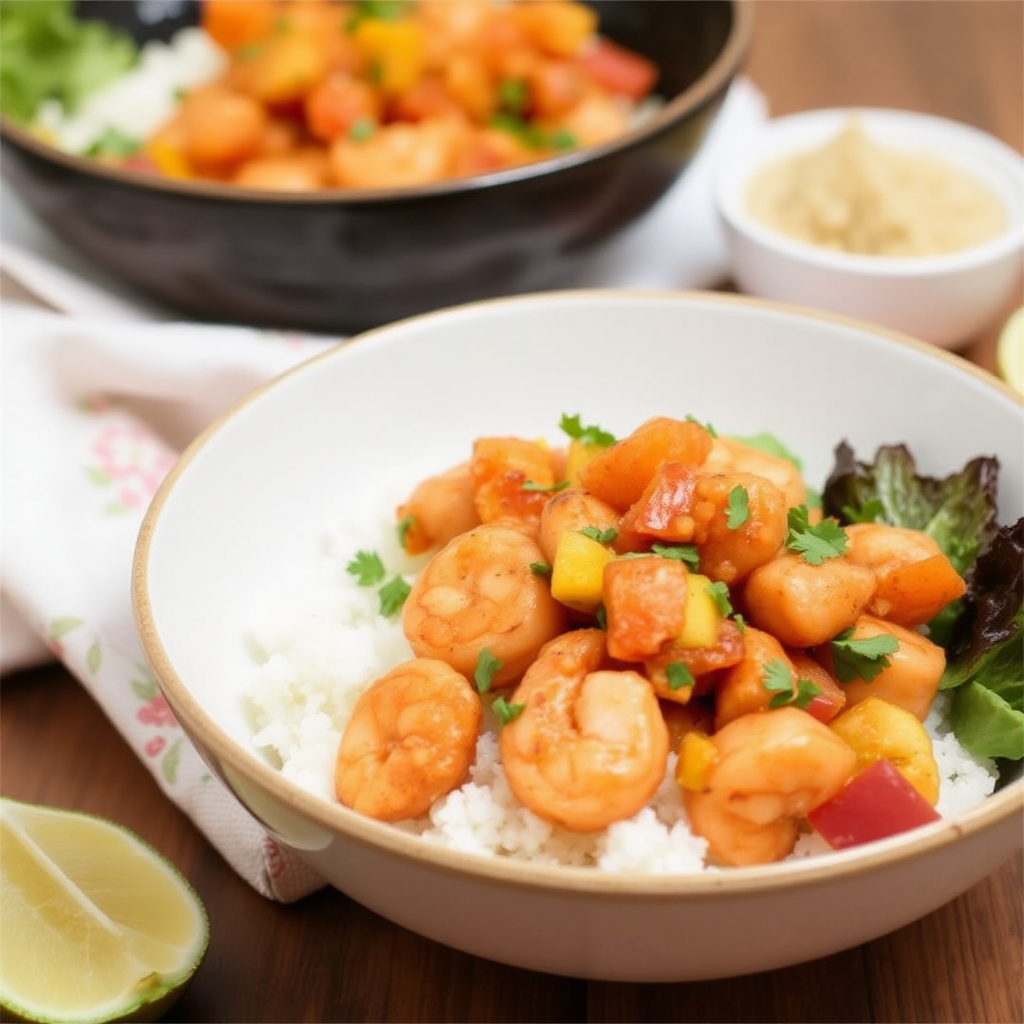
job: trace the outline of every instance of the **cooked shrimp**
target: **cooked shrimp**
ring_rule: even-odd
[[[586,629],[568,632],[546,645],[513,694],[512,702],[525,704],[524,710],[500,731],[501,756],[510,788],[519,801],[539,816],[559,826],[577,832],[597,831],[636,813],[648,802],[665,775],[668,751],[668,730],[650,684],[637,672],[602,669],[605,658],[604,634],[598,629]]]
[[[923,624],[939,613],[945,606],[965,594],[966,584],[934,538],[918,530],[877,523],[859,523],[845,527],[849,543],[847,556],[852,562],[872,568],[878,579],[876,592],[867,608],[868,612],[907,626]]]
[[[569,488],[555,494],[548,499],[541,514],[539,540],[540,546],[548,562],[554,563],[559,538],[565,531],[582,531],[589,528],[604,533],[610,530],[617,531],[619,516],[615,509],[595,496],[577,488]]]
[[[482,717],[481,701],[465,677],[443,662],[431,659],[413,659],[400,665],[370,685],[359,697],[344,731],[335,762],[335,793],[340,802],[367,816],[392,823],[425,814],[434,801],[456,788],[466,777],[473,759]]]
[[[545,643],[566,628],[566,611],[551,595],[547,580],[530,568],[544,560],[537,542],[516,527],[501,523],[484,524],[454,538],[432,557],[413,583],[403,611],[403,630],[416,655],[441,659],[470,679],[474,674],[481,652],[485,649],[502,664],[492,677],[492,685],[501,686],[517,681]]]
[[[806,712],[795,708],[781,708],[742,716],[729,723],[711,737],[717,753],[702,789],[682,791],[692,830],[708,841],[710,854],[716,861],[735,866],[768,863],[780,860],[793,850],[803,817],[839,792],[853,770],[857,756],[847,743]]]
[[[889,664],[869,681],[859,677],[842,683],[848,706],[852,706],[869,696],[876,696],[908,711],[923,721],[935,699],[946,662],[945,650],[916,631],[866,614],[858,618],[851,635],[852,640],[863,640],[887,634],[895,637],[899,647],[886,657]],[[820,651],[822,662],[835,674],[833,657],[829,644]]]
[[[442,546],[459,534],[466,532],[480,523],[474,502],[474,489],[468,461],[439,474],[426,478],[417,485],[407,499],[396,510],[397,519],[403,527],[402,543],[409,554],[419,554]]]
[[[449,176],[465,143],[463,126],[453,119],[432,119],[416,123],[398,122],[377,127],[367,138],[354,139],[348,134],[340,136],[330,146],[330,157],[332,173],[335,184],[345,187],[380,188],[407,187],[441,180]]]
[[[781,491],[768,478],[742,473],[707,474],[700,468],[671,460],[659,466],[641,495],[623,515],[620,523],[621,537],[617,545],[620,550],[636,548],[635,540],[645,538],[676,544],[694,544],[699,548],[701,572],[714,580],[733,585],[775,555],[783,544],[788,530],[786,501]]]
[[[551,449],[545,443],[514,437],[485,437],[475,440],[469,465],[475,496],[476,509],[481,521],[486,523],[506,518],[513,518],[537,524],[556,481]]]
[[[799,648],[811,647],[824,642],[853,625],[867,606],[876,589],[876,577],[872,570],[854,563],[844,556],[830,558],[818,565],[809,564],[800,554],[786,552],[753,570],[742,591],[748,621],[777,637],[783,645]]]
[[[807,490],[799,468],[789,460],[754,447],[737,439],[719,435],[714,439],[711,452],[703,467],[706,471],[715,473],[734,472],[752,473],[770,479],[783,493],[789,507],[804,505],[807,500]]]

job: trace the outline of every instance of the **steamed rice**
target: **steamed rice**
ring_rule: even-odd
[[[247,638],[255,666],[244,690],[254,729],[253,742],[295,785],[334,803],[333,764],[344,726],[361,691],[371,681],[413,655],[398,620],[380,616],[376,588],[360,586],[345,568],[358,550],[377,551],[390,573],[401,573],[410,582],[426,558],[410,559],[399,546],[392,511],[406,490],[398,489],[374,500],[353,503],[372,512],[332,528],[321,550],[286,587],[275,585],[274,596],[251,614]],[[394,826],[421,835],[425,840],[465,852],[553,864],[592,866],[608,872],[685,873],[720,869],[705,864],[706,841],[691,833],[674,775],[675,755],[670,754],[664,781],[647,808],[597,834],[577,834],[552,826],[518,803],[512,795],[499,760],[496,722],[487,705],[469,781],[436,803],[424,818]],[[949,695],[940,693],[926,721],[942,781],[936,810],[946,818],[975,806],[994,790],[998,772],[993,761],[972,756],[958,743],[948,724]],[[799,839],[793,857],[824,853],[830,849],[815,832]]]

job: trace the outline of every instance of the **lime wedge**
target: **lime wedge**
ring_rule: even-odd
[[[4,798],[0,800],[0,1000],[6,1019],[48,1022],[102,1022],[120,1020],[154,1021],[168,1012],[200,964],[209,943],[208,919],[199,897],[179,871],[159,853],[123,827],[89,814],[28,804]]]
[[[997,350],[997,368],[1001,377],[1014,389],[1024,395],[1024,306],[1014,312],[1008,319],[999,336]]]

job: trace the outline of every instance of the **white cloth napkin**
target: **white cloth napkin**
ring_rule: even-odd
[[[182,448],[206,424],[262,382],[342,339],[179,322],[171,311],[139,295],[62,244],[23,207],[8,187],[0,191],[0,270],[48,306],[48,310],[5,298],[0,305],[0,442],[0,674],[59,658],[97,701],[170,798],[184,810],[243,878],[264,895],[287,903],[324,884],[298,857],[278,845],[210,774],[169,711],[146,664],[133,624],[129,587],[134,541],[150,498]],[[703,150],[683,178],[643,220],[605,249],[580,276],[578,285],[665,288],[710,288],[728,278],[727,255],[711,196],[717,166],[767,117],[763,96],[742,78],[733,85]]]

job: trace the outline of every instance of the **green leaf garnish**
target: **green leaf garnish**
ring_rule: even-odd
[[[780,659],[774,659],[766,663],[762,682],[765,690],[773,694],[768,706],[774,708],[790,705],[804,709],[821,690],[813,682],[805,678],[797,678],[794,685],[793,675],[786,663]]]
[[[99,137],[88,148],[85,155],[93,157],[106,157],[124,158],[138,153],[142,148],[141,140],[128,135],[113,127],[107,127]]]
[[[685,417],[686,421],[694,423],[700,426],[709,434],[714,438],[718,438],[718,434],[714,426],[709,422],[703,422],[690,413]]]
[[[373,136],[378,126],[372,117],[361,117],[354,121],[351,125],[348,132],[348,136],[352,141],[359,142],[364,141]]]
[[[582,426],[579,414],[571,415],[563,414],[560,420],[560,429],[571,438],[588,445],[593,445],[601,447],[608,447],[615,443],[616,439],[614,435],[597,426],[592,425]]]
[[[899,649],[899,642],[893,634],[884,633],[871,637],[859,639],[852,639],[853,629],[851,628],[837,635],[830,643],[834,673],[841,683],[847,683],[859,678],[868,683],[891,664],[887,655],[894,653]]]
[[[392,617],[401,610],[411,590],[409,583],[402,576],[395,576],[381,587],[379,591],[380,607],[380,614],[386,617]]]
[[[706,591],[715,603],[717,609],[723,616],[727,616],[731,614],[733,610],[730,599],[729,587],[722,581],[715,581],[705,588]]]
[[[618,535],[617,529],[612,527],[602,530],[592,526],[587,526],[579,530],[579,532],[603,545],[607,545],[613,543],[616,539]]]
[[[416,521],[415,516],[411,515],[407,515],[398,522],[396,529],[400,546],[404,549],[406,545],[406,537],[410,528],[414,525]]]
[[[479,653],[476,667],[474,671],[474,681],[479,693],[483,694],[489,691],[494,676],[504,663],[498,659],[486,648],[482,648]]]
[[[682,561],[691,569],[696,569],[699,563],[699,551],[695,545],[666,545],[657,543],[652,545],[651,552],[661,557]]]
[[[518,717],[526,708],[526,704],[521,702],[511,702],[507,701],[504,695],[498,695],[491,704],[491,708],[495,713],[500,725],[505,726]]]
[[[379,555],[375,552],[360,549],[346,566],[346,571],[357,579],[358,585],[367,587],[377,585],[385,578],[385,567]]]
[[[729,493],[727,497],[727,525],[730,530],[739,529],[749,518],[749,497],[747,489],[737,484]]]
[[[569,486],[569,480],[562,480],[550,485],[546,485],[540,484],[532,480],[525,480],[522,485],[522,490],[533,492],[555,492],[563,490]]]
[[[834,518],[826,518],[814,526],[809,525],[807,505],[801,505],[789,509],[788,522],[789,531],[786,542],[786,548],[802,555],[805,561],[812,565],[819,565],[829,558],[840,557],[847,551],[848,541],[845,531]]]
[[[685,663],[680,661],[670,663],[666,667],[666,677],[669,688],[674,691],[684,687],[694,685],[695,681],[691,671]]]
[[[533,562],[528,565],[531,572],[538,576],[551,576],[553,570],[551,564],[546,562]]]

